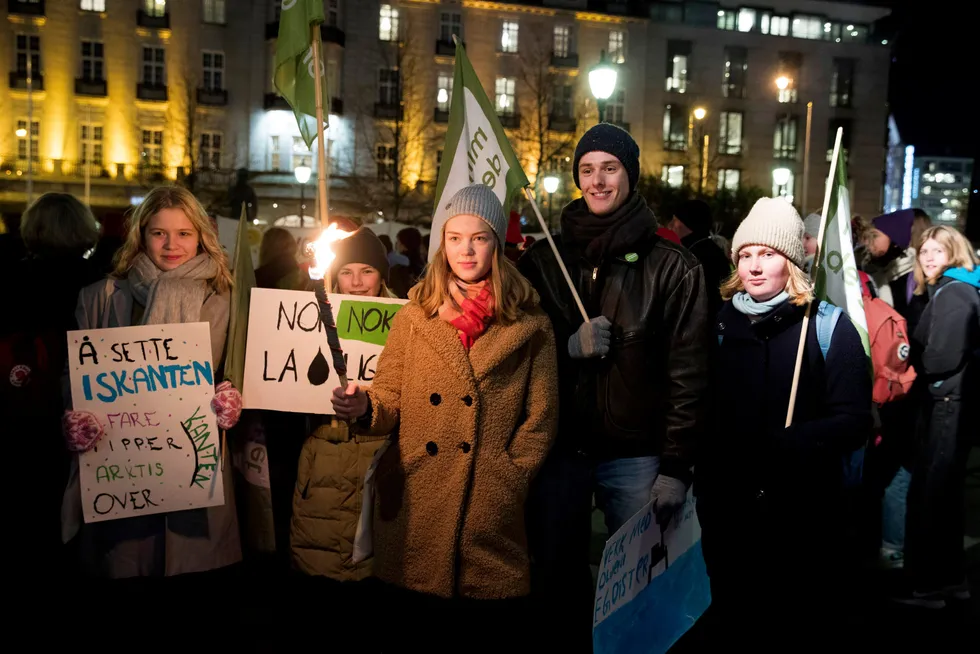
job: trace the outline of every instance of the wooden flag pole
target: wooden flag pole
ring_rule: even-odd
[[[830,199],[834,183],[838,158],[842,137],[842,128],[838,128],[832,157],[832,161],[826,186],[816,250],[811,276],[812,279],[817,279],[817,273],[822,255],[821,249],[823,245],[828,215]],[[792,425],[795,408],[803,355],[813,303],[807,305],[802,324],[796,359],[793,379],[785,423],[786,429]]]
[[[311,39],[313,60],[319,68],[318,74],[314,75],[315,93],[315,106],[318,150],[317,157],[318,203],[318,218],[322,228],[326,228],[328,224],[328,193],[324,130],[323,91],[322,77],[325,73],[325,66],[321,60],[320,47],[320,24],[313,24],[311,28]]]
[[[544,220],[536,201],[529,191],[528,187],[524,187],[524,193],[531,204],[544,234],[552,250],[567,284],[573,296],[575,302],[585,322],[590,320],[579,295],[572,281],[565,265],[560,255],[551,235],[548,227]]]

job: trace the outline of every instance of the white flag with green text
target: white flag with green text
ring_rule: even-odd
[[[494,190],[506,213],[513,193],[529,183],[516,155],[511,147],[496,113],[466,55],[463,46],[457,42],[451,106],[444,150],[437,184],[428,252],[430,262],[441,243],[443,226],[446,220],[446,204],[459,189],[479,181]]]
[[[831,187],[826,223],[823,228],[823,239],[819,252],[820,260],[817,268],[816,287],[817,299],[826,301],[843,309],[859,332],[866,354],[870,357],[870,349],[867,324],[862,297],[860,280],[854,256],[846,169],[842,151],[838,146],[836,168],[833,178],[828,181]],[[841,127],[837,137],[839,142]]]

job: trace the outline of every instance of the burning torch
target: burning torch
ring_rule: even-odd
[[[346,365],[331,307],[328,294],[328,289],[331,285],[330,273],[329,268],[335,257],[331,247],[332,242],[351,236],[354,232],[348,232],[340,229],[332,222],[321,234],[319,238],[308,246],[314,257],[314,264],[309,267],[309,278],[314,281],[314,291],[319,307],[320,318],[326,332],[327,342],[332,357],[334,368],[340,380],[340,386],[346,390],[348,383]]]

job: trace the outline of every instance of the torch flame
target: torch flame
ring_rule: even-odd
[[[335,241],[350,237],[354,232],[346,231],[338,228],[336,223],[331,223],[321,234],[317,240],[309,244],[313,254],[315,263],[309,267],[309,277],[314,280],[319,280],[323,278],[328,268],[336,256],[332,251],[331,244]]]

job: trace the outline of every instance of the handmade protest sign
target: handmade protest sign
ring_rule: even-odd
[[[106,431],[93,449],[78,456],[83,514],[86,523],[224,504],[219,431],[210,404],[215,391],[209,323],[188,323],[74,331],[67,333],[73,410],[90,412]]]
[[[624,524],[607,542],[600,565],[595,599],[593,631],[594,651],[598,654],[663,654],[693,625],[710,604],[710,590],[700,543],[701,530],[696,513],[693,495],[690,491],[686,501],[663,530],[658,525],[651,502]]]
[[[247,340],[244,388],[243,392],[244,406],[248,408],[319,414],[333,414],[329,395],[339,384],[339,378],[332,366],[325,332],[320,320],[318,303],[313,292],[307,292],[257,288],[252,290]],[[331,305],[347,367],[348,379],[366,387],[373,381],[378,358],[387,340],[393,317],[407,301],[398,299],[330,294]]]

